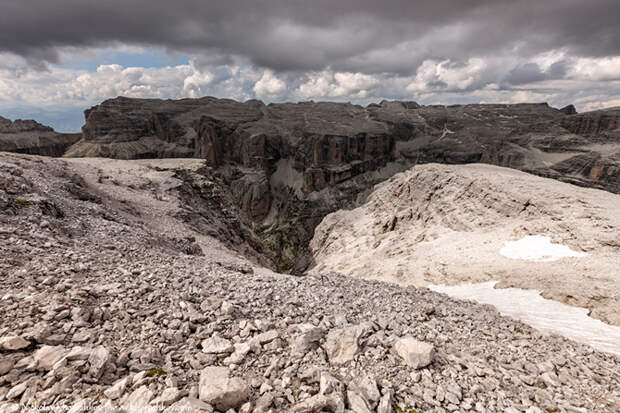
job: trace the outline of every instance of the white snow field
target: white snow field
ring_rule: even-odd
[[[564,245],[552,243],[550,237],[538,235],[531,235],[523,238],[517,241],[512,241],[506,242],[504,247],[500,250],[500,254],[508,258],[532,261],[544,261],[542,262],[555,261],[563,258],[572,257],[584,257],[588,254],[575,251]]]
[[[543,298],[539,291],[514,288],[495,289],[494,287],[497,281],[483,282],[474,284],[469,283],[454,286],[436,285],[431,285],[427,287],[434,291],[446,294],[455,298],[472,300],[484,304],[490,304],[496,307],[500,313],[520,320],[544,333],[556,333],[581,343],[587,344],[599,350],[620,355],[620,327],[607,324],[588,316],[588,309],[570,306],[556,301]]]

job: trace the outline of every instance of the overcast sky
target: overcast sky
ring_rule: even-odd
[[[243,100],[255,98],[269,102],[311,100],[337,100],[364,104],[385,99],[407,99],[422,103],[547,102],[558,107],[572,103],[581,111],[620,105],[620,0],[374,0],[235,0],[217,1],[195,0],[0,0],[0,115],[11,118],[33,118],[65,131],[78,130],[83,122],[82,110],[111,97],[122,96],[171,98],[213,96]]]

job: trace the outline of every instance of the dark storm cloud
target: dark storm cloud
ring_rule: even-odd
[[[516,67],[511,71],[505,80],[508,84],[517,85],[535,82],[548,79],[549,75],[541,69],[537,63],[529,63],[523,64]]]
[[[537,82],[545,80],[552,80],[564,78],[568,70],[569,63],[564,60],[562,60],[552,64],[547,70],[543,70],[538,64],[531,62],[520,64],[513,68],[508,74],[504,80],[504,82],[510,85],[520,85]]]
[[[203,54],[206,60],[213,54],[216,61],[227,61],[234,55],[249,58],[254,64],[282,71],[299,71],[318,70],[329,66],[339,71],[412,73],[424,59],[449,59],[465,61],[468,57],[508,53],[524,57],[555,48],[566,48],[570,54],[584,56],[620,55],[620,26],[616,21],[620,13],[620,2],[616,0],[458,0],[413,1],[409,0],[316,0],[312,1],[284,0],[224,1],[186,0],[53,0],[3,0],[0,6],[0,50],[22,55],[31,62],[55,61],[61,47],[90,47],[116,42],[166,47],[171,50]],[[533,75],[532,71],[514,76]]]

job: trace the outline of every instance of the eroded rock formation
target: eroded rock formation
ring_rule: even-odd
[[[377,183],[416,164],[434,162],[454,164],[484,162],[512,168],[585,186],[620,192],[620,148],[619,109],[577,114],[569,107],[558,110],[545,104],[422,106],[414,102],[383,102],[365,107],[345,103],[313,102],[274,104],[267,105],[255,100],[244,102],[212,98],[173,100],[130,99],[118,97],[87,110],[82,140],[67,150],[66,157],[109,157],[126,159],[168,157],[194,157],[206,159],[208,165],[221,173],[242,210],[254,225],[267,247],[277,252],[281,270],[303,270],[307,264],[303,258],[305,248],[319,222],[325,215],[338,209],[357,205]]]

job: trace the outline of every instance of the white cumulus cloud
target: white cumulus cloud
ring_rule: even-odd
[[[407,86],[407,90],[413,92],[418,92],[435,89],[464,90],[472,86],[482,75],[487,66],[486,62],[482,59],[478,58],[471,58],[465,64],[459,65],[455,64],[448,59],[443,61],[427,60],[422,63],[418,69],[414,80]]]
[[[253,88],[257,98],[261,99],[272,100],[281,98],[287,93],[287,84],[276,76],[272,70],[265,70],[262,76],[255,84]]]
[[[362,73],[342,72],[323,71],[308,74],[305,82],[301,83],[296,90],[294,94],[299,98],[304,99],[335,99],[344,98],[353,100],[366,98],[371,95],[371,91],[382,85],[382,79],[376,76]]]
[[[614,57],[594,58],[577,58],[571,71],[570,76],[577,79],[583,79],[597,81],[601,81],[620,80],[620,56],[612,56]]]
[[[183,84],[183,91],[186,92],[188,97],[192,98],[196,98],[204,95],[207,90],[206,87],[212,82],[214,78],[213,74],[208,71],[204,70],[200,70],[196,68],[193,61],[189,63],[192,73],[192,74],[184,79]]]

